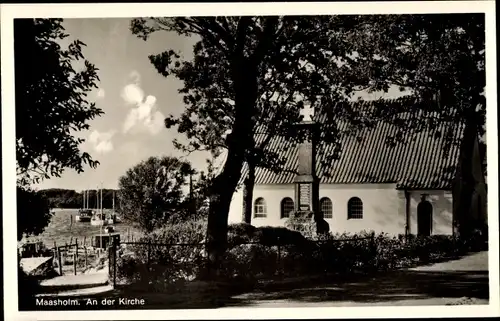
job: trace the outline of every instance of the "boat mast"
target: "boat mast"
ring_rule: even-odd
[[[100,206],[101,216],[103,213],[103,204],[102,200],[103,201],[102,197],[103,183],[101,182],[100,198]]]
[[[99,186],[97,186],[96,189],[96,204],[95,206],[96,214],[98,214],[98,210],[99,198]]]

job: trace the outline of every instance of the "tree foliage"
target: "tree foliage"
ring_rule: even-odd
[[[67,167],[82,173],[85,162],[93,168],[99,163],[93,160],[89,154],[80,152],[79,145],[84,139],[74,137],[74,133],[89,128],[88,121],[102,114],[102,110],[87,101],[87,93],[95,88],[98,80],[97,69],[85,59],[81,70],[75,71],[75,63],[83,60],[82,47],[86,45],[77,39],[64,50],[59,43],[68,36],[64,31],[61,19],[14,19],[15,100],[16,136],[18,238],[25,234],[39,234],[50,221],[50,213],[48,201],[41,193],[34,192],[29,186],[54,176],[59,176]]]
[[[350,44],[342,36],[342,30],[351,27],[350,21],[336,17],[198,17],[134,19],[131,25],[132,32],[145,39],[153,32],[162,30],[176,32],[181,35],[194,36],[199,39],[193,48],[194,60],[183,60],[180,54],[170,50],[148,57],[161,75],[175,77],[183,81],[184,87],[179,90],[184,97],[186,109],[180,117],[168,117],[165,121],[167,127],[175,126],[190,139],[188,145],[176,144],[185,151],[206,150],[218,155],[221,151],[226,150],[226,161],[220,174],[213,180],[208,221],[207,239],[214,261],[223,252],[227,236],[227,221],[230,201],[240,179],[244,162],[275,169],[284,162],[276,153],[266,152],[263,146],[269,139],[257,143],[254,136],[257,131],[265,135],[283,134],[300,140],[292,125],[300,119],[299,112],[305,101],[327,105],[332,102],[346,99],[353,89],[352,85],[342,83],[340,75],[346,66],[342,64],[342,57],[351,53]],[[329,130],[328,135],[337,136],[336,130]]]
[[[413,127],[421,129],[425,128],[436,131],[436,135],[446,135],[451,136],[458,126],[469,125],[481,136],[485,133],[486,100],[484,94],[486,78],[485,73],[485,14],[435,14],[431,15],[403,15],[369,16],[357,17],[363,37],[356,37],[353,42],[357,55],[349,59],[349,64],[353,67],[351,77],[357,77],[368,91],[385,90],[392,85],[411,90],[412,95],[424,103],[406,108],[418,108],[423,114],[419,122],[413,122]],[[400,132],[409,131],[408,122],[400,121]],[[439,125],[444,123],[448,125],[444,133],[439,132]]]
[[[124,216],[124,218],[137,224],[146,231],[151,231],[165,224],[172,216],[177,215],[185,210],[185,196],[182,189],[186,184],[189,176],[193,171],[190,164],[173,157],[151,157],[146,160],[141,162],[130,169],[119,179],[119,187],[120,191],[119,196],[121,204],[121,211]]]
[[[41,193],[34,191],[30,187],[17,186],[16,192],[17,204],[17,237],[19,241],[26,235],[37,235],[43,232],[45,228],[49,223],[52,216],[47,198]]]
[[[407,15],[391,16],[377,16],[193,17],[134,19],[131,24],[131,32],[146,40],[151,33],[159,31],[173,32],[198,39],[193,49],[194,59],[184,60],[181,54],[170,49],[148,58],[162,76],[178,78],[185,85],[178,91],[184,96],[185,110],[179,117],[170,116],[164,121],[167,127],[176,126],[178,131],[188,136],[188,144],[176,143],[177,147],[188,152],[199,150],[211,151],[215,157],[225,150],[226,160],[222,169],[212,184],[207,236],[214,259],[223,251],[226,241],[228,212],[233,193],[237,186],[245,163],[251,168],[263,167],[282,172],[283,159],[276,152],[265,148],[273,135],[287,135],[292,143],[303,139],[293,125],[300,120],[299,112],[305,102],[321,108],[326,115],[325,128],[320,129],[322,138],[336,145],[330,156],[334,159],[342,149],[337,139],[343,134],[354,132],[365,127],[374,126],[379,118],[406,111],[396,104],[393,111],[382,103],[373,118],[365,117],[344,103],[358,90],[387,91],[391,85],[398,85],[403,90],[410,91],[419,104],[409,106],[428,115],[438,115],[437,119],[453,120],[457,124],[471,115],[471,110],[483,100],[480,94],[484,85],[484,25],[480,16],[446,15]],[[425,117],[412,130],[424,127],[436,128],[437,118]],[[400,122],[402,132],[410,130],[402,118]],[[337,123],[339,119],[348,124],[342,132]],[[396,138],[388,137],[389,141],[405,136],[398,133]],[[468,71],[473,69],[469,79]]]
[[[83,60],[82,48],[86,45],[77,39],[65,49],[58,43],[67,37],[62,26],[62,19],[15,19],[14,26],[16,109],[16,152],[18,177],[25,183],[38,182],[42,179],[58,176],[68,167],[82,173],[85,162],[94,168],[98,163],[89,154],[80,152],[79,145],[84,139],[75,137],[75,133],[89,128],[88,122],[104,112],[86,99],[88,92],[97,87],[98,76],[96,67],[84,59],[82,70],[75,70],[75,63]]]
[[[71,189],[65,189],[54,188],[50,189],[45,189],[37,191],[47,199],[51,208],[83,208],[84,195],[83,191],[79,192]],[[113,209],[113,193],[115,196],[115,209],[119,212],[119,204],[117,194],[118,190],[108,189],[102,189],[102,206],[106,209]],[[101,203],[100,202],[101,190],[93,189],[85,191],[88,196],[88,205],[85,207],[93,209],[100,207]]]

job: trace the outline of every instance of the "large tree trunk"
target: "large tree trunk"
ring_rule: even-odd
[[[238,155],[233,155],[227,159],[223,173],[217,179],[214,190],[210,198],[210,202],[208,219],[206,243],[206,248],[208,257],[207,276],[212,278],[216,275],[222,256],[226,250],[227,240],[227,230],[229,209],[232,196],[237,185],[239,176],[240,178],[243,161],[240,161]]]
[[[477,182],[473,174],[474,161],[473,157],[475,144],[477,137],[477,128],[478,124],[476,116],[474,112],[470,112],[466,114],[466,119],[467,123],[463,134],[463,138],[462,142],[463,146],[462,152],[461,167],[461,189],[459,215],[460,220],[459,231],[459,236],[465,238],[469,237],[474,225],[474,221],[472,217],[473,205],[473,199]]]
[[[248,58],[244,54],[247,28],[250,20],[242,17],[238,25],[235,49],[231,64],[231,71],[235,95],[234,120],[232,131],[227,140],[227,156],[222,173],[217,177],[211,195],[207,229],[206,246],[208,257],[207,271],[210,278],[217,277],[219,267],[227,246],[227,230],[229,209],[231,200],[240,178],[246,154],[253,146],[253,134],[255,119],[256,102],[258,97],[258,84],[259,66],[272,41],[279,17],[270,17],[265,21],[263,34],[254,51]]]
[[[246,152],[252,147],[253,129],[254,125],[252,121],[254,114],[255,104],[257,97],[257,85],[256,68],[252,69],[251,64],[245,62],[236,65],[234,72],[235,76],[235,118],[232,133],[228,135],[227,142],[227,156],[222,173],[216,179],[211,193],[207,228],[206,247],[208,258],[207,267],[208,277],[212,279],[216,277],[223,256],[227,246],[227,230],[229,210],[233,194],[241,177]]]
[[[245,223],[251,224],[252,214],[253,192],[254,187],[255,183],[255,165],[248,164],[249,168],[248,175],[244,182],[243,199],[243,214],[242,221]]]

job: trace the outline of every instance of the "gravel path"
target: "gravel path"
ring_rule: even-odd
[[[479,252],[456,260],[381,274],[375,277],[360,277],[356,280],[328,281],[318,286],[312,286],[269,291],[257,291],[232,297],[227,303],[225,307],[316,307],[369,306],[399,306],[488,304],[489,293],[488,274],[488,252]]]
[[[408,269],[415,271],[488,271],[488,252],[485,251],[483,252],[474,253],[465,257],[456,260],[445,262],[438,263],[426,266],[422,266],[414,268]]]

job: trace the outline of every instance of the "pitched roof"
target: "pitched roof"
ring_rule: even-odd
[[[374,128],[365,128],[353,135],[349,130],[350,122],[336,119],[338,128],[341,133],[337,141],[340,145],[340,152],[337,159],[333,159],[336,152],[336,144],[319,138],[316,153],[316,173],[321,183],[332,184],[387,183],[396,183],[398,188],[415,189],[449,189],[457,168],[464,126],[456,126],[445,136],[450,123],[442,122],[432,125],[443,134],[438,136],[434,130],[419,128],[419,122],[428,121],[432,118],[419,112],[408,112],[411,108],[396,110],[391,117],[380,118],[380,100],[377,106],[372,102],[361,102],[351,103],[351,107],[357,111],[359,119],[378,115]],[[277,153],[285,160],[284,171],[277,173],[261,167],[256,170],[256,184],[292,184],[298,164],[298,146],[284,136],[273,136],[266,148]],[[400,130],[397,119],[404,119],[406,141],[390,145],[387,141],[388,137],[396,136]],[[314,117],[316,122],[327,123],[327,112],[319,112]],[[408,100],[384,101],[385,105],[407,103]],[[447,154],[444,147],[449,140],[451,144]],[[261,141],[265,135],[259,134],[256,141]]]

